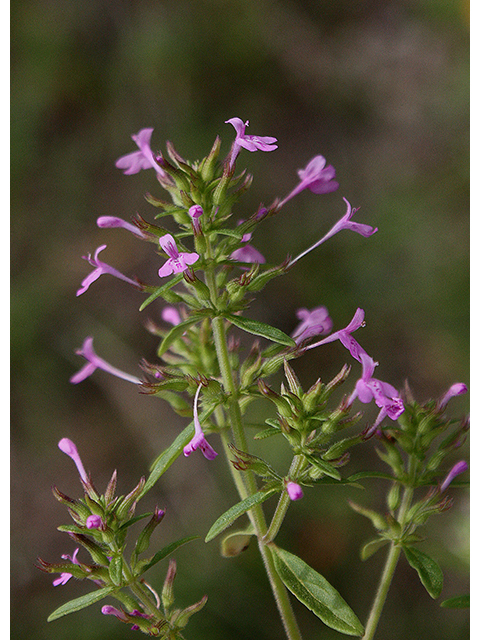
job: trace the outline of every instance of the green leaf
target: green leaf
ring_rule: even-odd
[[[247,549],[249,545],[251,538],[254,534],[253,526],[249,524],[246,529],[227,534],[222,540],[221,545],[221,555],[224,557],[235,557]]]
[[[254,437],[255,440],[260,440],[276,435],[281,434],[281,430],[275,427],[271,427],[271,428],[266,429],[256,434]]]
[[[270,545],[276,569],[283,582],[289,591],[328,626],[347,635],[360,636],[364,634],[364,628],[355,614],[332,585],[321,575],[314,570],[300,558],[274,545]]]
[[[431,597],[435,599],[439,597],[443,587],[443,574],[441,569],[437,562],[424,553],[412,547],[403,546],[403,550],[407,560],[412,568],[416,570],[422,583]]]
[[[265,323],[240,316],[238,316],[231,314],[224,314],[225,319],[246,332],[266,338],[276,343],[290,347],[295,347],[295,341],[286,334],[280,330]]]
[[[313,466],[324,474],[337,480],[341,480],[341,475],[339,471],[330,463],[320,458],[313,456],[309,455],[305,455],[306,458]]]
[[[64,604],[58,608],[48,617],[47,621],[50,622],[69,614],[78,611],[91,605],[99,601],[110,594],[115,588],[111,586],[108,586],[89,593],[85,595],[70,601]]]
[[[352,482],[356,482],[357,480],[369,478],[377,478],[389,480],[397,480],[394,476],[381,472],[375,472],[365,471],[363,472],[359,472],[352,475],[348,477],[348,480]]]
[[[277,489],[273,489],[265,492],[260,491],[250,496],[233,506],[219,517],[211,527],[205,539],[205,542],[209,542],[225,529],[229,527],[237,518],[252,508],[252,507],[265,501],[277,492]]]
[[[204,319],[204,315],[192,315],[182,322],[175,326],[170,330],[162,341],[158,350],[156,354],[160,357],[165,353],[175,340],[183,334],[187,328],[196,323]]]
[[[143,497],[155,484],[157,481],[163,474],[179,456],[182,452],[184,448],[192,438],[194,434],[194,424],[193,420],[177,437],[171,445],[161,454],[157,458],[152,465],[150,474],[142,491],[139,497]]]
[[[142,311],[152,302],[159,297],[164,293],[177,284],[182,280],[183,276],[182,274],[178,274],[175,276],[164,285],[160,287],[145,300],[140,307],[139,310]]]
[[[142,569],[142,573],[146,571],[152,567],[157,563],[172,553],[181,546],[191,541],[199,538],[199,536],[189,536],[181,539],[166,546],[157,552],[151,559]]]
[[[362,548],[360,552],[360,557],[363,562],[373,555],[381,548],[388,543],[389,540],[376,538],[365,544]]]
[[[470,608],[470,594],[450,598],[440,603],[440,606],[446,608]]]

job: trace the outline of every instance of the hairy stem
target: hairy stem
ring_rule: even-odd
[[[377,591],[368,619],[364,635],[362,640],[373,640],[378,624],[395,571],[401,552],[401,545],[392,541],[384,568]],[[412,500],[413,494],[413,487],[405,487],[401,504],[399,509],[398,520],[403,529],[405,525],[405,517]]]

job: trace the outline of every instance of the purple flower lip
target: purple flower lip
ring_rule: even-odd
[[[133,280],[124,275],[116,269],[98,259],[99,253],[105,249],[108,245],[101,245],[95,252],[93,259],[90,253],[82,258],[86,260],[95,268],[82,282],[81,286],[76,293],[77,297],[81,295],[87,291],[92,283],[98,279],[102,274],[109,274],[130,284],[137,288],[143,288],[138,281]]]
[[[143,128],[138,133],[131,136],[139,148],[139,151],[133,152],[120,157],[115,164],[117,168],[122,169],[125,175],[130,175],[138,173],[142,170],[153,168],[159,176],[163,177],[167,176],[164,171],[155,159],[150,146],[150,141],[154,128]]]
[[[331,331],[332,325],[332,321],[328,314],[327,308],[323,306],[319,306],[310,311],[305,308],[298,309],[296,315],[301,321],[292,334],[292,337],[297,344],[312,337],[328,333]]]
[[[70,379],[71,384],[77,384],[90,376],[97,368],[105,371],[111,374],[134,384],[141,384],[141,380],[137,377],[129,374],[113,366],[97,355],[93,348],[93,337],[87,337],[84,342],[81,348],[76,351],[77,354],[83,356],[88,362],[75,374]]]
[[[345,328],[333,333],[327,337],[313,344],[307,346],[305,350],[308,350],[333,341],[338,339],[349,351],[352,356],[361,363],[361,355],[368,355],[365,351],[351,335],[352,332],[365,325],[364,319],[365,313],[363,309],[357,308],[353,318]]]
[[[290,262],[290,267],[299,260],[337,233],[344,229],[353,231],[365,237],[369,237],[378,231],[378,228],[374,228],[369,225],[350,221],[353,216],[359,209],[352,208],[349,202],[344,197],[343,199],[347,206],[347,213],[331,228],[329,232],[318,241],[300,254]]]
[[[197,389],[194,400],[194,409],[193,407],[195,433],[192,439],[184,448],[184,455],[187,457],[198,448],[200,448],[205,458],[209,460],[213,460],[218,455],[205,438],[199,419],[198,412],[198,400],[202,384],[200,383]]]
[[[248,120],[244,123],[240,118],[234,117],[225,122],[233,125],[236,132],[236,136],[229,157],[229,167],[232,168],[239,153],[242,147],[243,148],[251,152],[259,150],[268,152],[277,149],[279,145],[276,145],[277,139],[269,136],[263,136],[245,135],[245,129],[249,124]]]
[[[169,258],[159,270],[158,275],[162,277],[183,272],[187,269],[189,265],[194,264],[199,259],[199,255],[194,252],[190,253],[186,252],[179,252],[175,240],[171,234],[166,234],[158,239],[163,250]]]
[[[311,160],[304,169],[297,170],[300,178],[300,182],[277,206],[278,210],[291,199],[299,193],[307,188],[315,194],[323,194],[333,192],[339,188],[339,183],[334,180],[335,176],[335,169],[330,165],[326,166],[326,161],[323,156],[318,155]]]
[[[53,586],[65,585],[69,580],[73,577],[71,573],[63,572],[58,579],[53,580]],[[80,548],[76,548],[71,557],[67,554],[60,556],[66,560],[70,560],[74,564],[80,564],[76,559],[79,549]]]

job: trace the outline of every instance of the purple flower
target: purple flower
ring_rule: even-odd
[[[136,384],[141,384],[141,380],[135,376],[129,374],[111,365],[96,354],[93,348],[93,337],[87,337],[84,342],[81,349],[77,350],[76,354],[83,356],[88,362],[75,374],[70,379],[71,383],[76,384],[84,380],[91,375],[98,368],[103,370],[115,376]]]
[[[184,447],[184,455],[187,457],[198,448],[200,448],[205,458],[209,460],[213,460],[218,455],[207,441],[201,427],[198,415],[198,402],[199,394],[202,386],[200,383],[195,395],[193,408],[194,420],[195,434],[191,441]]]
[[[161,316],[164,321],[169,323],[175,326],[181,323],[181,319],[180,314],[176,308],[172,306],[164,307],[161,313]]]
[[[142,170],[153,168],[163,178],[166,174],[156,161],[150,147],[150,140],[153,132],[153,128],[140,129],[138,133],[131,136],[139,148],[139,151],[133,152],[120,157],[115,164],[117,168],[122,169],[125,175],[130,175],[138,173]]]
[[[198,219],[203,213],[203,208],[199,205],[194,205],[190,207],[188,212],[190,217],[192,218],[192,223],[195,235],[197,235],[201,233],[200,223]]]
[[[329,317],[327,308],[323,306],[319,306],[310,311],[305,308],[298,309],[296,313],[297,317],[302,321],[296,328],[292,334],[292,337],[295,341],[298,344],[303,341],[314,336],[325,334],[330,332],[333,324],[331,318]]]
[[[353,357],[360,362],[362,362],[361,357],[362,355],[369,356],[365,351],[351,335],[352,332],[365,325],[364,319],[365,313],[363,309],[359,308],[358,307],[350,323],[343,329],[333,333],[320,341],[306,347],[307,350],[334,341],[338,339],[349,351],[352,356]]]
[[[58,446],[62,452],[69,456],[74,462],[81,478],[84,483],[88,483],[88,477],[81,459],[76,446],[73,441],[67,438],[64,438],[59,441]]]
[[[319,155],[311,160],[304,169],[297,170],[300,178],[300,183],[293,189],[291,193],[282,200],[277,206],[278,209],[295,196],[302,191],[307,188],[315,194],[323,194],[332,192],[339,188],[339,183],[334,180],[335,176],[335,170],[332,165],[325,166],[327,161],[323,156]]]
[[[225,122],[232,124],[236,131],[236,137],[230,153],[229,167],[232,168],[239,153],[242,147],[249,151],[254,152],[257,150],[266,151],[272,151],[278,148],[278,145],[276,145],[277,139],[273,137],[263,136],[263,137],[245,134],[245,128],[250,125],[247,120],[244,124],[241,119],[236,117],[228,120]]]
[[[86,527],[89,529],[97,529],[102,527],[103,523],[102,519],[99,515],[93,514],[89,516],[88,516],[86,520]]]
[[[73,577],[71,573],[63,572],[58,579],[53,580],[53,586],[65,585],[69,580]],[[62,555],[61,557],[66,560],[70,560],[74,564],[81,564],[77,561],[76,557],[80,548],[76,548],[72,556],[66,555]]]
[[[102,614],[107,615],[113,615],[123,622],[128,622],[131,620],[130,619],[124,611],[122,611],[111,605],[104,605],[101,609]]]
[[[468,392],[468,387],[463,383],[455,383],[450,387],[444,395],[439,401],[438,406],[439,410],[442,411],[452,397],[464,394]]]
[[[344,229],[349,229],[365,237],[368,237],[374,234],[378,229],[365,224],[352,222],[351,219],[358,209],[353,209],[348,201],[344,197],[343,199],[347,206],[347,212],[331,229],[328,233],[317,242],[299,255],[288,264],[291,266],[314,249],[318,247],[335,234]]]
[[[256,249],[251,245],[245,244],[231,253],[230,259],[240,262],[249,263],[257,263],[262,264],[266,262],[264,256]],[[245,235],[251,235],[250,233]]]
[[[91,263],[89,264],[96,268],[82,281],[81,285],[76,294],[78,296],[86,292],[91,284],[95,281],[103,274],[108,274],[127,282],[138,288],[142,288],[139,282],[133,280],[125,276],[120,272],[114,268],[98,259],[98,254],[105,249],[107,245],[101,245],[95,252],[93,259],[90,254],[81,257]]]
[[[452,468],[445,478],[440,487],[440,493],[444,493],[454,478],[460,474],[465,472],[468,468],[468,463],[465,461],[458,461]]]
[[[290,481],[287,484],[286,489],[289,496],[292,501],[298,500],[302,498],[303,496],[303,491],[300,485],[294,482]]]
[[[387,416],[395,421],[404,411],[404,405],[396,389],[388,383],[379,380],[372,377],[374,370],[377,365],[370,356],[364,353],[360,353],[360,358],[362,365],[362,376],[357,382],[355,388],[348,401],[349,406],[357,396],[362,403],[368,403],[374,400],[380,411],[374,424],[368,431],[367,435],[374,432],[383,419]]]
[[[139,228],[132,224],[127,222],[120,218],[112,216],[102,216],[97,219],[97,226],[101,228],[123,228],[141,238],[145,238],[145,236]]]
[[[241,242],[245,244],[231,253],[230,259],[241,262],[262,264],[266,262],[264,256],[256,249],[251,245],[248,244],[252,237],[252,232],[243,234]],[[244,220],[239,220],[238,225],[242,224]]]
[[[159,270],[158,273],[160,277],[164,277],[173,273],[176,274],[185,271],[188,267],[188,265],[194,264],[199,259],[199,255],[194,252],[190,253],[184,252],[179,252],[174,238],[170,234],[166,234],[158,239],[163,251],[170,257]]]

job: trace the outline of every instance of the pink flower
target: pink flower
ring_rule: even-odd
[[[145,236],[139,228],[132,224],[127,222],[120,218],[112,216],[102,216],[97,219],[97,226],[101,228],[123,228],[126,230],[143,239]]]
[[[328,233],[317,242],[299,255],[288,264],[291,266],[314,249],[321,245],[327,240],[340,231],[344,229],[351,230],[365,237],[368,237],[374,234],[378,229],[365,224],[352,222],[351,219],[358,209],[353,209],[348,201],[344,197],[343,199],[347,206],[347,212],[331,229]]]
[[[180,314],[176,308],[172,306],[167,306],[162,309],[161,316],[164,321],[169,323],[175,326],[181,323],[181,319]]]
[[[73,576],[67,572],[62,572],[59,578],[58,578],[53,581],[53,586],[65,585]],[[76,557],[80,548],[76,548],[72,556],[66,555],[62,555],[61,557],[66,560],[70,560],[74,564],[81,564],[77,561]]]
[[[335,170],[332,165],[325,166],[327,162],[323,156],[319,155],[311,160],[304,169],[297,170],[301,181],[277,206],[278,209],[300,192],[307,188],[315,194],[323,194],[332,192],[339,188],[339,183],[334,180],[335,176]]]
[[[75,374],[70,379],[71,384],[76,384],[84,380],[91,375],[97,368],[105,371],[115,376],[135,384],[141,384],[141,380],[135,376],[129,374],[111,365],[96,354],[93,348],[93,337],[87,337],[80,349],[76,351],[77,354],[83,356],[88,362]]]
[[[443,493],[448,487],[455,477],[464,472],[468,470],[468,463],[465,461],[460,461],[455,464],[447,475],[440,487],[440,493]]]
[[[360,362],[362,362],[361,357],[362,355],[369,356],[365,351],[351,335],[352,332],[365,325],[364,319],[365,313],[363,309],[357,308],[353,318],[347,326],[343,329],[333,333],[320,341],[310,345],[306,349],[308,350],[327,343],[334,341],[338,339],[349,351],[352,356],[353,357]]]
[[[102,527],[103,523],[102,519],[99,515],[93,514],[89,516],[88,516],[86,520],[86,527],[89,529],[97,529]]]
[[[286,486],[287,492],[291,500],[293,501],[301,499],[303,496],[303,491],[300,485],[294,482],[290,481],[289,481]]]
[[[265,257],[256,249],[251,245],[245,244],[231,253],[230,259],[240,262],[249,263],[257,263],[262,264],[266,262]]]
[[[367,435],[374,432],[383,419],[387,416],[395,421],[404,411],[404,405],[396,389],[388,383],[379,380],[372,377],[374,370],[377,365],[370,356],[364,353],[360,353],[360,358],[362,365],[362,376],[357,382],[355,388],[348,401],[349,406],[357,396],[362,403],[368,403],[374,400],[376,405],[381,409],[374,424],[368,431]]]
[[[199,205],[194,205],[189,208],[188,213],[192,220],[193,229],[195,234],[197,235],[201,233],[200,220],[199,222],[198,218],[203,215],[203,208]]]
[[[98,259],[98,254],[105,249],[107,245],[101,245],[95,252],[93,259],[89,253],[87,256],[82,256],[82,258],[88,261],[90,265],[94,266],[96,268],[82,281],[81,285],[76,294],[78,296],[86,292],[91,284],[104,274],[109,274],[115,277],[131,284],[137,288],[143,288],[138,281],[130,279],[114,268]]]
[[[439,410],[442,411],[450,400],[453,397],[464,394],[468,392],[468,387],[463,383],[455,383],[450,387],[444,395],[439,401],[438,406]]]
[[[263,136],[263,137],[245,134],[245,128],[250,125],[247,120],[244,124],[241,119],[236,117],[228,120],[225,122],[232,124],[236,131],[236,137],[231,150],[229,164],[230,168],[232,168],[239,153],[242,147],[249,151],[254,152],[257,150],[267,151],[272,151],[278,148],[278,145],[276,145],[277,139],[273,137]]]
[[[88,483],[88,477],[81,459],[76,446],[73,441],[67,438],[64,438],[59,441],[58,445],[59,449],[71,458],[74,462],[76,466],[80,476],[84,483]]]
[[[190,253],[184,252],[179,252],[175,241],[171,234],[166,234],[158,239],[163,251],[170,257],[159,270],[158,273],[160,277],[164,277],[173,273],[176,274],[185,271],[189,265],[194,264],[199,259],[199,255],[194,252]]]
[[[200,383],[195,394],[193,411],[194,417],[195,434],[191,441],[184,447],[184,455],[187,457],[198,448],[200,448],[205,458],[209,460],[213,460],[218,455],[207,441],[201,427],[198,415],[198,402],[199,394],[202,386]]]
[[[131,136],[139,148],[139,151],[133,152],[120,157],[115,164],[117,168],[122,169],[125,175],[130,175],[138,173],[142,170],[153,168],[160,176],[165,177],[166,175],[164,171],[158,164],[153,155],[150,145],[150,140],[153,132],[153,128],[140,129],[138,133]]]
[[[292,337],[297,344],[314,336],[325,334],[330,332],[333,324],[331,318],[329,317],[327,308],[323,306],[319,306],[310,311],[305,308],[298,309],[296,313],[297,317],[302,321],[296,328],[292,334]]]

